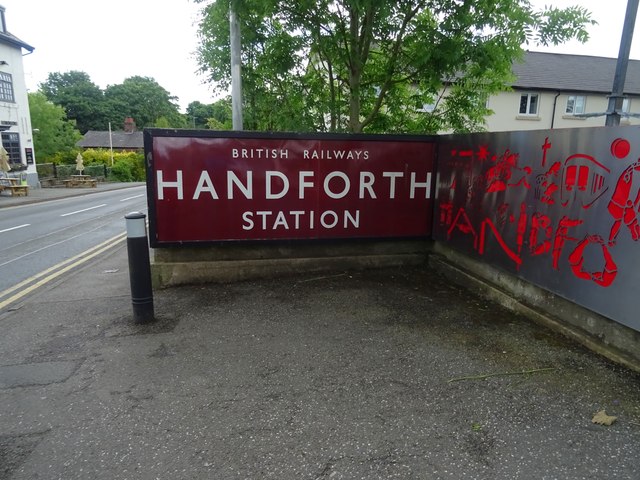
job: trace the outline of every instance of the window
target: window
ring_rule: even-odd
[[[631,99],[627,98],[625,98],[623,99],[622,110],[620,110],[624,113],[629,113],[630,111],[630,105]]]
[[[11,74],[0,72],[0,101],[11,102],[15,102],[13,89],[12,78]]]
[[[8,153],[9,159],[9,164],[22,164],[21,155],[19,134],[14,132],[2,132],[2,145]]]
[[[567,103],[565,113],[569,115],[581,114],[586,112],[585,111],[586,97],[578,95],[569,95],[567,98]]]
[[[538,94],[521,94],[520,101],[519,114],[524,115],[538,115],[538,101],[539,97]]]

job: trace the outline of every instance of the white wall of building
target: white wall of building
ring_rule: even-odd
[[[533,130],[556,128],[573,128],[605,126],[605,116],[582,118],[566,114],[567,102],[569,94],[565,93],[530,91],[519,91],[504,92],[491,97],[488,102],[488,107],[495,112],[486,118],[486,127],[488,131]],[[537,115],[523,115],[519,114],[520,101],[521,95],[527,93],[538,94],[539,107]],[[608,105],[608,99],[606,95],[583,95],[586,96],[585,113],[591,113],[606,112]],[[630,112],[640,113],[640,98],[630,98]],[[640,125],[640,118],[621,118],[621,125]]]
[[[35,162],[35,153],[33,145],[33,138],[23,63],[23,54],[24,50],[15,46],[0,43],[0,63],[5,62],[7,64],[0,64],[0,72],[11,73],[15,102],[0,101],[0,125],[9,127],[8,132],[18,132],[20,141],[21,162],[29,167],[22,173],[27,173],[30,185],[36,185],[38,181]],[[33,157],[33,163],[27,163],[26,149],[31,149]]]

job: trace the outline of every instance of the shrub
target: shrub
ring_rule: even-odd
[[[82,152],[83,160],[87,173],[93,176],[105,175],[102,173],[89,173],[94,168],[100,171],[98,167],[107,167],[109,180],[114,181],[128,182],[135,181],[145,181],[146,177],[144,162],[144,154],[140,152],[113,152],[113,165],[111,158],[111,151],[107,149],[88,149]]]
[[[78,173],[76,169],[76,158],[78,153],[82,153],[84,168],[83,174],[95,177],[104,177],[106,172],[107,180],[124,182],[141,181],[146,181],[146,175],[144,161],[144,154],[140,152],[113,152],[113,164],[112,166],[111,151],[107,149],[88,149],[83,151],[77,150],[69,152],[60,152],[54,155],[54,162],[50,164],[41,164],[49,167],[38,166],[39,175],[53,176],[53,163],[56,163],[57,178],[67,178]]]
[[[133,177],[131,164],[124,160],[117,160],[111,168],[110,175],[110,179],[113,180],[123,182],[129,182],[133,181]]]

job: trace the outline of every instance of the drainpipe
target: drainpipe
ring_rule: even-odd
[[[554,98],[551,123],[550,129],[553,129],[554,127],[555,118],[556,110],[557,100],[560,95],[560,92],[558,92],[555,96]]]

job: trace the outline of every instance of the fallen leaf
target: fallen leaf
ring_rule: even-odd
[[[595,414],[592,420],[592,423],[609,426],[613,424],[617,419],[617,417],[615,416],[610,416],[606,414],[605,410],[601,410]]]

